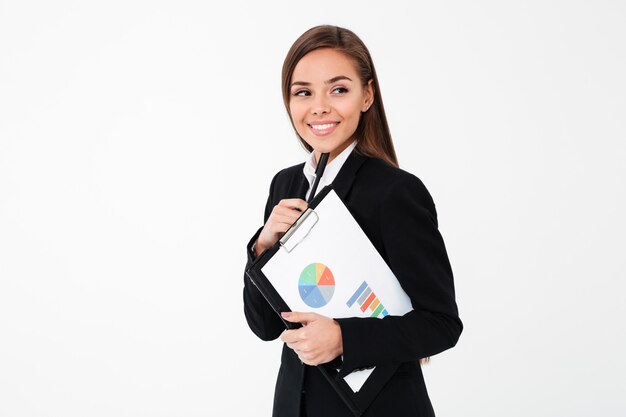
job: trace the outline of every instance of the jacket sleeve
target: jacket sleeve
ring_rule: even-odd
[[[243,292],[244,308],[244,313],[248,324],[252,331],[262,340],[273,340],[280,336],[280,335],[285,328],[284,324],[276,312],[272,309],[263,296],[244,272],[244,288]],[[249,267],[255,259],[255,255],[252,247],[256,241],[263,227],[261,227],[256,232],[247,245],[247,261],[245,269]],[[270,187],[270,191],[265,209],[264,220],[266,223],[273,208],[273,191],[278,173],[272,181]]]
[[[389,265],[412,302],[413,310],[403,316],[388,316],[384,318],[347,318],[337,319],[341,327],[343,344],[343,363],[340,374],[344,376],[356,369],[392,363],[413,361],[436,354],[454,346],[462,331],[463,325],[458,316],[452,272],[442,237],[438,230],[437,217],[434,203],[424,184],[414,175],[407,175],[391,186],[379,202],[380,230]]]

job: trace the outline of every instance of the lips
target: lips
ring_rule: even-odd
[[[313,123],[308,124],[308,125],[313,133],[318,136],[324,136],[332,133],[340,122],[330,121],[318,121]]]

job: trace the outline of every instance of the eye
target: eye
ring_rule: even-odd
[[[344,94],[348,92],[348,90],[346,88],[342,87],[336,87],[331,91],[339,91],[340,94]]]
[[[295,96],[305,96],[309,94],[310,93],[306,90],[299,90],[295,92],[292,94]]]

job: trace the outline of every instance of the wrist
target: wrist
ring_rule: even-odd
[[[336,356],[344,355],[343,354],[343,345],[341,327],[337,321],[333,319],[333,323],[335,326],[335,330],[337,335]]]
[[[265,246],[260,243],[258,239],[257,240],[254,244],[253,243],[252,250],[256,257],[258,257],[266,248]]]

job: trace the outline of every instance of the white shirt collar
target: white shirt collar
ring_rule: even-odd
[[[352,151],[356,146],[356,140],[355,140],[329,163],[326,166],[317,188],[316,195],[323,187],[332,183]],[[316,163],[314,152],[311,152],[308,159],[305,162],[303,172],[309,184],[308,190],[305,198],[308,199],[313,182],[315,179],[315,171],[317,167],[317,161]]]

